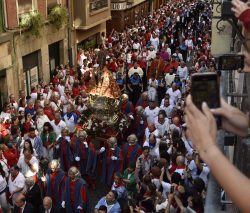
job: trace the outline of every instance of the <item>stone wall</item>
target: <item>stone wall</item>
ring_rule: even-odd
[[[17,57],[16,69],[18,78],[14,79],[19,86],[19,90],[24,89],[23,65],[22,58],[24,56],[39,50],[39,77],[46,82],[49,82],[50,78],[49,57],[49,50],[48,45],[56,42],[61,41],[63,46],[62,51],[60,55],[62,65],[68,63],[67,40],[67,28],[63,28],[59,30],[55,29],[52,25],[47,25],[42,29],[41,34],[42,36],[39,38],[34,37],[29,35],[28,32],[20,35],[16,35],[15,37],[16,59]],[[15,94],[18,94],[18,89]]]

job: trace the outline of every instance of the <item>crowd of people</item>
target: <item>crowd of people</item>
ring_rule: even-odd
[[[69,213],[106,212],[110,213],[129,212],[181,212],[200,213],[204,211],[204,204],[209,173],[209,168],[201,159],[187,134],[187,128],[184,118],[184,104],[190,89],[190,74],[197,72],[216,72],[215,62],[210,52],[211,40],[211,13],[212,5],[208,2],[189,0],[168,2],[146,17],[142,17],[136,25],[126,29],[121,33],[113,31],[107,36],[103,33],[101,43],[98,47],[85,50],[80,49],[77,56],[78,66],[76,70],[67,65],[58,67],[49,83],[43,82],[36,86],[31,86],[31,92],[27,95],[22,90],[18,101],[12,93],[0,116],[0,203],[2,212],[56,212],[63,211]],[[79,127],[79,118],[88,108],[88,90],[91,79],[96,71],[104,65],[110,70],[122,93],[120,102],[120,111],[131,120],[129,126],[119,137],[110,137],[105,144],[98,146],[95,138],[90,136],[84,128]],[[93,204],[87,190],[96,190],[96,181],[106,184],[110,190],[97,203]],[[95,206],[92,210],[90,203]],[[99,55],[106,55],[104,59]]]

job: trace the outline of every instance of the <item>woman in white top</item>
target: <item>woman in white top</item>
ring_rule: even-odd
[[[20,150],[20,156],[23,156],[24,151],[27,149],[29,149],[31,151],[32,155],[34,155],[36,157],[38,156],[36,151],[33,147],[31,141],[28,139],[26,139],[23,143],[22,142],[20,146],[22,147]]]

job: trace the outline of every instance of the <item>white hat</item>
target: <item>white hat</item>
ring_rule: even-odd
[[[24,111],[26,110],[22,107],[19,107],[18,112]]]

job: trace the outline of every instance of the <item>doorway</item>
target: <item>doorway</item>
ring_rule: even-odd
[[[2,70],[0,70],[0,111],[4,110],[3,109],[3,106],[6,101],[7,103],[8,97],[8,90],[6,76],[6,69]]]
[[[37,51],[35,52],[34,52],[25,56],[23,56],[23,68],[24,82],[25,90],[26,94],[30,94],[30,93],[31,86],[35,86],[38,85],[39,81],[39,56],[38,58],[39,52]]]
[[[50,78],[51,80],[56,69],[56,67],[60,65],[60,41],[53,43],[48,46],[49,48],[49,57],[50,73]]]

